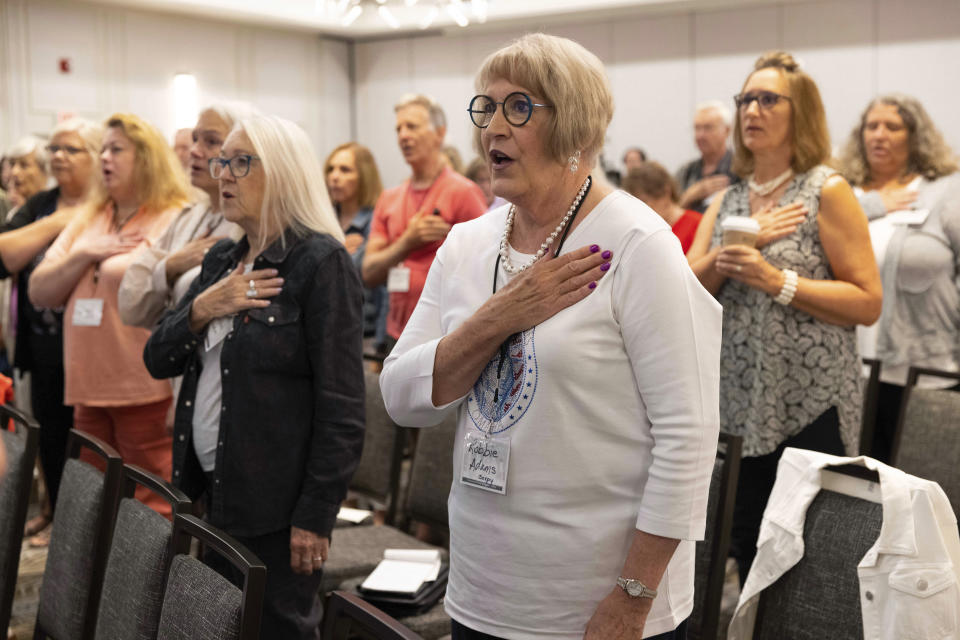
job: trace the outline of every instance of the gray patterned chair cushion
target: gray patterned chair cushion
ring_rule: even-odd
[[[362,455],[357,469],[351,481],[351,488],[377,496],[387,497],[391,490],[391,479],[389,471],[392,465],[394,448],[398,433],[398,429],[387,413],[380,390],[378,374],[368,370],[365,374],[366,392],[366,428]]]
[[[119,508],[104,579],[96,631],[96,640],[153,640],[156,636],[163,599],[164,575],[172,529],[170,522],[142,503],[132,498],[123,498]]]
[[[438,425],[420,430],[415,456],[412,467],[407,508],[411,517],[415,519],[422,518],[448,527],[447,501],[452,481],[452,459],[457,423],[457,413],[454,412]]]
[[[336,589],[345,580],[356,577],[366,577],[379,564],[385,550],[389,548],[430,549],[437,548],[389,526],[367,526],[363,527],[333,529],[329,557],[323,568],[322,590],[323,594]],[[442,549],[441,553],[446,559],[447,551]]]
[[[451,634],[452,630],[450,618],[446,613],[444,609],[443,601],[441,601],[425,613],[413,616],[397,617],[398,621],[408,628],[421,636],[426,640],[437,640]],[[344,581],[339,588],[344,591],[354,593],[365,578],[365,576]]]
[[[38,620],[45,631],[58,640],[73,640],[81,637],[89,592],[98,520],[102,506],[104,474],[85,462],[72,458],[65,463],[40,595]]]
[[[907,473],[937,482],[947,495],[955,513],[960,518],[960,428],[960,394],[956,391],[913,387],[909,395],[899,449],[894,465]]]
[[[33,465],[33,461],[24,461],[24,438],[10,432],[0,430],[0,439],[6,448],[7,464],[7,471],[0,481],[0,576],[6,576],[17,571],[23,531],[16,521],[16,516],[18,501],[28,499],[29,489],[21,486],[20,480],[23,464]],[[4,581],[0,579],[0,603],[13,597],[13,593],[6,593]]]
[[[232,640],[239,637],[242,600],[242,591],[213,570],[194,558],[184,555],[176,555],[172,561],[160,619],[157,640]]]
[[[823,640],[860,640],[863,636],[857,564],[878,538],[882,521],[882,505],[828,490],[821,490],[808,508],[804,528],[804,556],[796,565],[762,593],[755,628],[754,640]]]
[[[689,619],[688,630],[689,640],[698,640],[702,637],[700,626],[704,612],[704,606],[707,594],[707,586],[709,574],[711,567],[711,556],[714,543],[714,529],[716,521],[724,459],[719,457],[715,461],[712,474],[708,500],[705,535],[704,540],[696,542],[695,558],[694,607]],[[712,637],[708,640],[717,640]]]

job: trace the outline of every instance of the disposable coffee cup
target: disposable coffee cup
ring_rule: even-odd
[[[757,238],[759,231],[759,223],[755,220],[751,218],[742,216],[731,216],[723,220],[721,224],[723,246],[738,245],[745,245],[751,247],[755,247]]]

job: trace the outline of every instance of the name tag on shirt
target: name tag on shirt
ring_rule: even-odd
[[[465,485],[500,494],[505,496],[508,471],[510,448],[510,440],[505,438],[489,438],[471,434],[466,436],[462,460],[461,476],[460,481]]]
[[[914,210],[903,210],[892,212],[886,216],[892,224],[906,226],[919,226],[923,224],[929,215],[929,209],[918,209]]]
[[[410,287],[410,269],[402,265],[393,267],[388,271],[387,286],[387,291],[391,293],[405,293],[409,291]]]
[[[92,299],[77,299],[74,308],[72,316],[72,324],[75,326],[80,326],[97,327],[101,325],[103,313],[103,299],[90,298]]]

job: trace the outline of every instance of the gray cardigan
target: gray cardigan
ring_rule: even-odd
[[[883,286],[883,302],[876,356],[887,366],[905,367],[910,365],[960,369],[960,249],[960,174],[953,174],[933,181],[921,180],[913,210],[928,210],[929,214],[921,225],[898,226],[891,237],[879,268]],[[877,191],[860,195],[860,203],[870,220],[874,220],[887,214]]]

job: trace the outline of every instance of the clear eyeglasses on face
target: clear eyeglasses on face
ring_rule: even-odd
[[[47,152],[52,156],[61,151],[65,152],[68,155],[73,156],[85,151],[85,149],[68,145],[59,145],[51,144],[46,147]]]
[[[747,110],[752,102],[756,101],[762,109],[771,109],[781,100],[792,100],[789,96],[784,95],[769,91],[759,90],[735,95],[733,98],[738,109]]]
[[[246,154],[239,154],[228,159],[220,157],[210,158],[208,163],[210,174],[213,179],[220,179],[225,168],[228,167],[232,176],[236,179],[242,178],[248,175],[253,160],[260,160],[257,156]]]
[[[501,102],[494,101],[491,97],[481,94],[473,97],[468,108],[473,124],[479,128],[486,128],[493,119],[498,105],[502,106],[503,113],[508,123],[517,127],[525,125],[531,118],[534,107],[552,108],[552,105],[534,103],[528,95],[522,92],[512,92]]]

